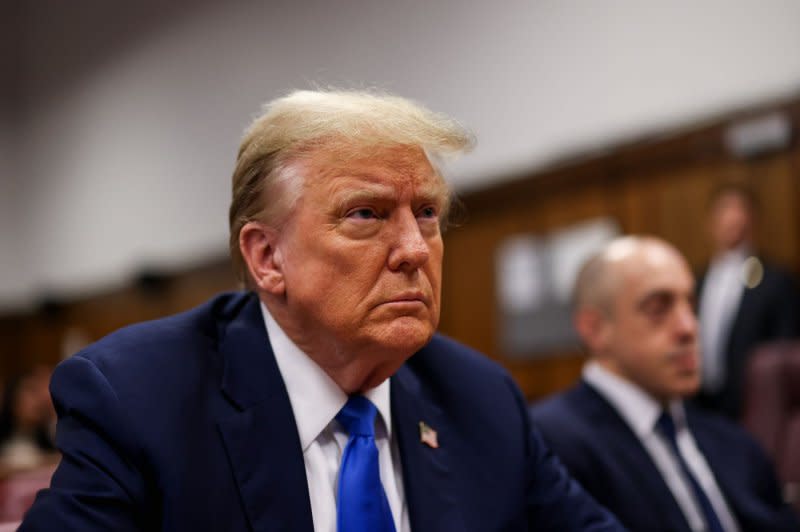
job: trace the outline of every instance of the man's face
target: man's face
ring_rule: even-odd
[[[281,231],[276,245],[282,263],[287,313],[290,323],[284,326],[292,339],[323,367],[344,365],[360,358],[366,366],[382,364],[396,368],[409,356],[428,342],[438,325],[443,247],[439,220],[446,203],[446,187],[421,149],[408,147],[374,149],[368,155],[342,158],[322,150],[301,165],[305,178],[303,192],[285,227]]]
[[[732,192],[721,195],[714,203],[711,209],[709,223],[709,228],[712,240],[718,250],[727,250],[735,248],[750,238],[752,219],[751,208],[747,201],[739,194]]]
[[[606,318],[603,350],[613,369],[619,374],[640,386],[658,400],[665,401],[690,395],[696,391],[700,383],[699,358],[697,339],[697,322],[694,309],[694,281],[686,262],[673,250],[657,243],[640,248],[627,258],[620,260],[616,288],[616,295],[610,315]]]

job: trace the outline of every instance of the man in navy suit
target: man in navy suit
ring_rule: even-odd
[[[379,531],[620,530],[620,524],[571,479],[531,425],[520,393],[507,373],[478,353],[434,333],[439,319],[443,223],[450,203],[446,184],[432,160],[468,147],[470,135],[448,119],[397,97],[351,92],[298,92],[272,102],[245,133],[234,173],[230,217],[231,253],[251,293],[222,295],[187,313],[119,330],[58,366],[50,386],[58,414],[57,444],[64,456],[49,488],[38,495],[21,528],[26,531],[253,531],[330,532]]]
[[[624,525],[635,531],[770,531],[799,530],[800,524],[783,500],[772,467],[754,440],[738,427],[718,416],[699,412],[684,404],[683,399],[697,391],[700,381],[697,322],[694,307],[694,281],[685,259],[670,244],[652,237],[624,237],[613,241],[586,263],[579,274],[574,293],[574,323],[591,356],[576,387],[532,407],[532,417],[572,475],[605,506],[614,511]]]

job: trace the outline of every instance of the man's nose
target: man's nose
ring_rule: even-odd
[[[391,270],[395,270],[411,272],[421,267],[428,260],[430,253],[429,245],[422,233],[417,219],[413,212],[410,210],[398,213],[393,225],[392,244],[388,259],[388,265]]]
[[[681,338],[685,341],[693,341],[697,334],[698,324],[696,315],[693,306],[689,303],[680,305],[676,318],[676,329]]]

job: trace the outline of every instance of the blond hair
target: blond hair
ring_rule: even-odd
[[[417,146],[423,149],[434,165],[443,157],[468,150],[474,144],[472,135],[453,120],[397,96],[372,92],[327,90],[323,91],[296,91],[264,105],[261,113],[246,130],[240,146],[232,179],[232,199],[229,211],[230,251],[236,272],[243,281],[247,281],[247,269],[239,247],[239,233],[247,222],[257,220],[277,226],[288,216],[300,195],[303,176],[295,162],[315,151],[323,149],[347,156],[354,156],[367,149],[397,145]]]

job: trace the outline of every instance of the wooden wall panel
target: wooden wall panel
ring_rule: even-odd
[[[498,247],[503,240],[513,235],[529,233],[540,234],[608,213],[610,204],[604,184],[597,182],[581,186],[575,186],[544,192],[537,200],[526,205],[511,206],[499,205],[496,213],[490,210],[471,217],[460,227],[452,229],[445,235],[445,257],[443,273],[442,331],[486,353],[496,352],[496,340],[497,314],[495,306],[495,255]]]
[[[800,132],[800,98],[736,115],[691,130],[621,146],[604,154],[566,163],[461,198],[467,211],[462,223],[446,232],[441,330],[497,360],[510,370],[528,397],[534,399],[565,388],[577,378],[585,357],[578,351],[552,353],[527,360],[511,359],[498,346],[498,314],[495,295],[495,252],[504,239],[520,233],[540,235],[599,216],[612,216],[625,232],[654,234],[668,239],[684,252],[695,269],[707,263],[710,252],[706,238],[705,209],[709,194],[720,182],[735,181],[751,184],[764,208],[758,234],[761,246],[768,255],[796,272],[800,269],[800,150],[796,141],[783,151],[747,160],[739,159],[726,152],[723,140],[726,124],[749,114],[777,110],[783,112]],[[156,318],[195,306],[217,292],[237,287],[225,258],[194,269],[163,276],[149,277],[125,287],[49,307],[47,312],[0,317],[0,377],[25,369],[38,362],[58,362],[66,331],[82,330],[88,340],[95,340],[128,323]]]
[[[799,178],[792,164],[792,157],[788,154],[753,163],[751,183],[759,193],[760,212],[757,235],[759,245],[769,257],[789,267],[797,263],[800,243],[800,235],[796,215],[798,208],[797,182]]]
[[[182,272],[148,277],[119,288],[76,300],[57,303],[51,302],[38,311],[0,319],[0,379],[26,370],[40,363],[51,365],[58,363],[64,355],[73,354],[64,352],[67,336],[88,341],[95,341],[115,330],[128,324],[154,319],[185,310],[197,305],[219,292],[236,288],[236,283],[227,259],[210,262],[206,265]]]
[[[536,399],[567,387],[578,377],[583,358],[580,352],[565,352],[533,357],[525,362],[508,356],[499,349],[495,287],[494,254],[504,238],[521,233],[540,235],[597,216],[610,216],[618,220],[624,232],[656,235],[674,243],[687,257],[692,267],[698,270],[708,262],[711,252],[707,238],[706,209],[710,194],[720,184],[733,181],[747,184],[752,188],[763,208],[757,237],[765,254],[797,273],[800,268],[800,163],[800,151],[796,142],[781,152],[763,155],[753,159],[740,159],[727,152],[723,140],[727,120],[657,141],[622,147],[604,156],[549,170],[463,199],[469,215],[464,226],[446,235],[442,330],[488,354],[509,368],[527,396]],[[799,100],[780,107],[800,132],[800,104]]]

